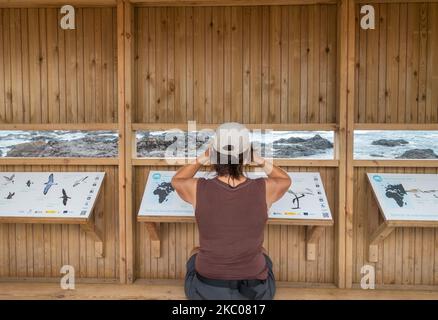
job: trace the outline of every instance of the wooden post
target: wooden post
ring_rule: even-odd
[[[324,227],[316,226],[307,226],[306,229],[306,256],[307,260],[312,261],[316,260],[316,250],[318,241],[320,237],[324,231]]]
[[[97,258],[102,258],[104,257],[104,253],[103,232],[98,228],[97,227],[92,218],[90,217],[87,222],[86,224],[81,224],[80,226],[81,230],[85,232],[92,237],[95,242],[95,254]]]
[[[161,255],[161,246],[160,239],[159,224],[157,223],[146,223],[146,227],[148,231],[150,237],[151,243],[151,248],[152,256],[158,259]]]
[[[126,210],[126,183],[125,179],[126,173],[126,149],[125,126],[125,61],[124,54],[125,56],[124,23],[124,0],[117,0],[117,64],[118,68],[117,72],[118,84],[118,119],[119,141],[119,147],[118,151],[119,159],[119,167],[118,171],[119,175],[119,246],[119,277],[121,283],[126,283]]]
[[[384,222],[371,234],[369,240],[368,253],[368,257],[370,262],[377,262],[378,260],[378,246],[394,229],[394,227],[390,227]]]

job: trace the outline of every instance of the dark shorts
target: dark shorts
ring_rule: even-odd
[[[188,299],[193,300],[248,300],[248,298],[244,296],[236,289],[213,286],[200,281],[196,275],[195,266],[196,253],[190,257],[187,263],[187,271],[185,279],[185,293]],[[272,300],[275,294],[276,288],[274,275],[272,269],[272,261],[266,254],[265,257],[268,268],[268,278],[262,283],[251,288],[257,292],[255,300]]]

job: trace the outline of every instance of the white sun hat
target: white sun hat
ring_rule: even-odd
[[[243,125],[239,123],[235,122],[227,122],[219,126],[216,130],[212,143],[213,150],[217,151],[222,155],[231,156],[237,159],[240,154],[245,153],[251,148],[250,133],[248,129]]]

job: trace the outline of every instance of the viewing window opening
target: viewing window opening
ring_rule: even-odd
[[[62,157],[85,158],[110,158],[118,156],[118,135],[117,131],[64,131],[60,130],[48,131],[21,131],[15,130],[13,131],[0,131],[0,157]]]

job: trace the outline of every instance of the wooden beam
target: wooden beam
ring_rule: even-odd
[[[404,1],[398,0],[357,0],[355,1],[359,4],[375,4],[384,3],[382,4],[389,3],[387,4],[394,3],[429,3],[427,2],[433,3],[437,1],[435,0],[402,0]]]
[[[338,160],[323,160],[313,159],[309,160],[301,159],[274,159],[274,163],[275,165],[287,167],[287,166],[296,167],[336,167],[340,164]],[[134,166],[179,166],[183,165],[187,163],[187,161],[191,161],[191,159],[186,160],[186,159],[175,158],[175,162],[169,163],[166,159],[160,158],[136,158],[131,161]],[[255,167],[255,164],[251,165],[248,167]]]
[[[146,223],[146,227],[149,234],[150,239],[151,243],[151,253],[152,257],[159,258],[161,255],[161,244],[159,228],[159,223]]]
[[[394,227],[390,227],[384,222],[371,234],[369,239],[368,254],[368,258],[370,262],[377,262],[378,260],[378,246],[394,229]]]
[[[29,123],[23,124],[18,124],[0,123],[0,130],[16,130],[33,131],[31,130],[40,131],[51,131],[55,130],[76,131],[88,131],[111,130],[118,130],[118,123],[59,123],[37,124],[33,124]]]
[[[244,124],[248,129],[252,130],[256,129],[263,130],[296,131],[334,131],[338,130],[338,125],[334,123],[323,123],[319,124],[315,123],[274,123],[270,124],[266,123],[260,123],[258,124]],[[188,123],[133,123],[131,127],[135,131],[147,130],[154,131],[162,131],[174,129],[178,129],[183,131],[187,131],[188,127]],[[196,123],[196,130],[210,129],[215,130],[221,124],[214,124]]]
[[[422,124],[418,123],[354,123],[354,130],[392,130],[396,131],[398,130],[429,131],[438,130],[438,123],[426,123]]]
[[[0,8],[23,8],[46,7],[60,7],[67,4],[77,7],[89,7],[96,6],[100,7],[105,6],[105,7],[110,6],[116,6],[116,0],[0,0]]]
[[[114,166],[118,165],[119,160],[116,158],[66,158],[62,157],[56,158],[53,157],[49,158],[36,158],[18,157],[14,158],[10,157],[0,158],[0,165],[55,165],[72,166],[81,165],[85,166],[90,165],[90,166],[101,165],[109,165]]]
[[[284,225],[307,226],[320,226],[329,227],[334,225],[334,221],[332,220],[303,219],[289,219],[273,218],[269,218],[267,223],[273,225]],[[138,216],[137,219],[138,222],[153,223],[196,223],[195,216]]]
[[[315,226],[309,227],[309,225],[306,229],[306,254],[307,260],[312,261],[316,260],[316,255],[317,245],[320,237],[323,233],[324,231],[324,227],[319,226]]]
[[[337,0],[130,0],[137,6],[246,6],[269,5],[300,5],[323,4],[336,4]]]
[[[407,160],[401,159],[399,160],[354,160],[353,165],[355,167],[396,167],[400,168],[407,167],[412,167],[417,168],[415,167],[430,168],[438,168],[438,160],[428,160],[424,159],[412,160]]]

